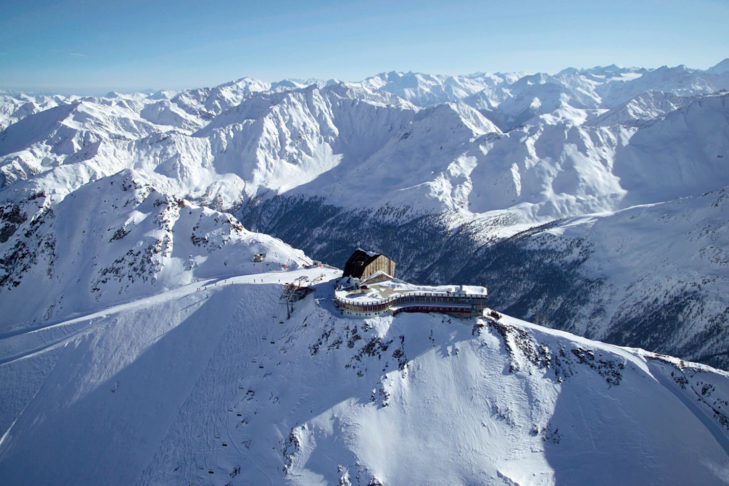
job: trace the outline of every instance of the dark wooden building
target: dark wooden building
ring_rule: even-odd
[[[395,269],[396,263],[386,256],[375,252],[363,250],[358,248],[347,261],[344,268],[343,277],[351,276],[352,278],[364,279],[378,271],[384,272],[393,277],[395,276]]]

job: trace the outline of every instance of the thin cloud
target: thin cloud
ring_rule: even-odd
[[[68,53],[70,56],[77,57],[87,57],[89,56],[83,53],[75,52],[70,52]]]

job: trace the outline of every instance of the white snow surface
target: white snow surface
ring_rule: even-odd
[[[729,373],[638,350],[610,346],[509,318],[465,320],[436,315],[413,314],[366,319],[344,317],[333,308],[331,298],[338,270],[326,268],[214,278],[111,307],[102,307],[73,319],[4,334],[0,340],[0,374],[4,386],[0,411],[0,476],[5,484],[374,484],[672,484],[729,484]],[[316,292],[297,303],[289,320],[279,298],[283,285],[303,275],[316,285]]]
[[[582,259],[581,250],[587,255],[578,273],[588,281],[599,281],[603,283],[601,291],[590,295],[569,330],[596,339],[607,340],[614,324],[631,319],[637,310],[648,303],[653,310],[670,307],[671,300],[683,294],[696,293],[692,306],[678,308],[671,320],[683,324],[680,331],[665,329],[659,346],[665,349],[691,342],[703,352],[696,356],[722,352],[726,346],[721,342],[722,330],[726,323],[719,317],[726,314],[727,305],[725,297],[729,292],[729,250],[726,244],[729,238],[729,187],[703,195],[662,203],[638,206],[613,213],[596,214],[563,220],[535,233],[528,245],[539,250],[574,251],[573,259]],[[694,311],[699,315],[688,318]]]

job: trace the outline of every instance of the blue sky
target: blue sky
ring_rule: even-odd
[[[729,0],[658,0],[564,1],[557,0],[407,1],[331,1],[327,0],[250,2],[246,1],[177,1],[5,0],[0,3],[0,88],[92,94],[106,91],[211,86],[246,76],[272,81],[288,78],[334,78],[351,81],[390,70],[453,74],[520,71],[556,72],[566,67],[587,67],[610,64],[652,67],[683,64],[704,69],[729,56]]]

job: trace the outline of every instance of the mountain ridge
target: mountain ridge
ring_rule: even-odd
[[[406,479],[505,484],[528,481],[550,484],[572,479],[603,484],[654,479],[726,482],[725,460],[729,451],[729,373],[653,353],[607,345],[509,318],[458,319],[434,315],[412,314],[364,319],[341,316],[330,304],[337,269],[318,268],[204,280],[144,299],[0,340],[0,372],[7,381],[43,369],[55,386],[42,386],[44,379],[19,381],[10,408],[18,415],[0,415],[5,432],[0,443],[0,471],[9,484],[71,479],[78,484],[107,483],[172,484],[187,481],[339,482],[355,485],[398,483]],[[282,283],[306,275],[316,291],[296,304],[289,320],[279,300]],[[30,456],[47,467],[27,468]],[[75,448],[60,447],[59,440],[74,440]],[[117,349],[124,336],[123,355]],[[74,427],[82,418],[87,427]]]

